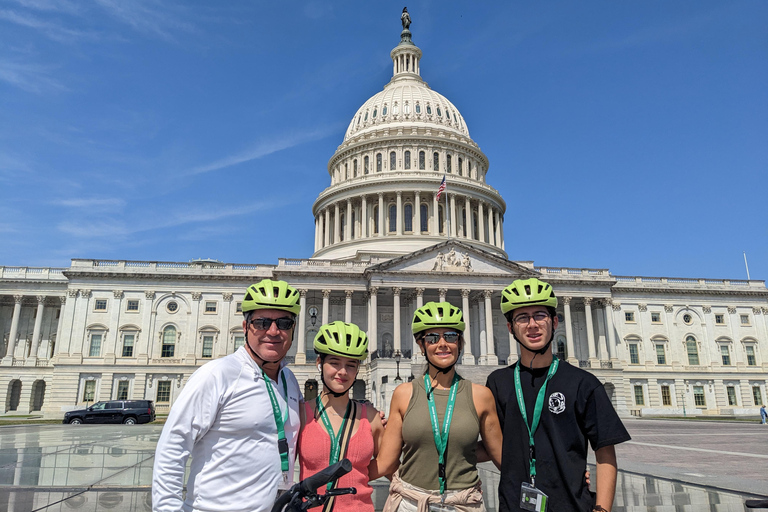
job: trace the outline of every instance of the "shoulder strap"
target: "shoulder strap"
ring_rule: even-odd
[[[339,440],[341,446],[341,450],[339,456],[339,460],[345,458],[347,452],[354,427],[354,419],[357,419],[357,409],[358,405],[355,400],[351,400],[351,417],[353,421],[348,421],[344,430]],[[326,502],[321,512],[332,512],[335,504],[335,497],[331,497]],[[338,485],[338,480],[333,482],[331,489],[335,489]]]

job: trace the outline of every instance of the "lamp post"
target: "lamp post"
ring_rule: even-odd
[[[402,383],[402,380],[400,376],[399,369],[401,358],[402,356],[400,350],[396,350],[394,354],[394,358],[397,366],[397,373],[395,378],[395,382],[398,384]]]

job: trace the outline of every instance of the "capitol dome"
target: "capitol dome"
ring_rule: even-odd
[[[503,237],[503,217],[506,206],[498,191],[485,183],[490,161],[471,138],[465,120],[453,103],[432,89],[421,77],[421,51],[411,40],[411,33],[404,22],[399,44],[389,53],[393,63],[393,76],[383,89],[365,102],[355,113],[340,145],[328,163],[330,186],[320,193],[313,206],[315,221],[315,258],[338,260],[366,260],[372,257],[387,258],[409,253],[455,238],[506,259]],[[445,181],[444,193],[440,188]]]

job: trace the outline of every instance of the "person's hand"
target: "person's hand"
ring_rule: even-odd
[[[386,428],[387,420],[383,411],[379,411],[380,418],[383,426]]]
[[[585,479],[587,486],[589,486],[591,482],[590,481],[590,474],[589,470],[586,470],[585,473]]]

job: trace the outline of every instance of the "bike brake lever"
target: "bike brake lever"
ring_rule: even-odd
[[[350,494],[357,494],[357,489],[352,487],[350,488],[338,488],[330,490],[326,492],[325,496],[329,497]]]

